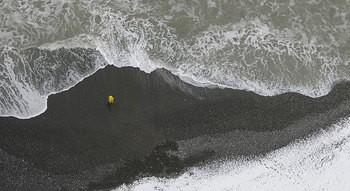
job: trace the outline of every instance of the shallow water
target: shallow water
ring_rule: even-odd
[[[350,0],[326,1],[321,0],[309,1],[234,1],[220,0],[194,1],[176,0],[161,2],[143,0],[135,1],[59,1],[55,0],[45,1],[15,1],[5,0],[0,2],[0,81],[1,85],[0,96],[0,115],[27,118],[37,115],[45,110],[47,95],[67,89],[105,65],[111,64],[119,67],[128,66],[138,67],[146,72],[150,72],[157,68],[165,68],[194,84],[218,85],[222,87],[250,90],[262,95],[273,95],[291,91],[314,97],[322,96],[329,92],[334,82],[350,79],[349,57],[350,53],[350,37],[348,32],[350,28]],[[71,49],[76,47],[90,48],[92,49]]]
[[[30,118],[38,115],[46,110],[48,96],[68,89],[106,65],[114,65],[118,67],[133,66],[149,73],[158,68],[165,68],[185,81],[198,86],[215,86],[252,91],[261,95],[270,96],[287,92],[296,92],[312,97],[319,97],[328,94],[335,82],[350,80],[350,0],[277,1],[265,0],[236,1],[224,0],[173,0],[165,1],[139,0],[131,1],[115,0],[46,0],[1,0],[0,5],[0,116],[13,116],[19,118]],[[152,177],[144,178],[130,185],[124,185],[116,190],[223,190],[227,189],[248,190],[272,190],[278,188],[316,190],[349,190],[349,180],[347,170],[349,166],[349,118],[332,126],[329,130],[274,151],[262,157],[231,159],[224,161],[217,161],[204,166],[191,168],[178,177],[163,179]]]

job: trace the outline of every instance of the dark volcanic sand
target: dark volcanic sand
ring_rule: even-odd
[[[156,146],[167,140],[175,140],[179,145],[179,150],[190,162],[181,165],[181,168],[206,159],[234,155],[251,155],[262,154],[284,146],[298,138],[302,138],[337,121],[350,113],[350,83],[343,83],[334,87],[331,93],[323,97],[315,99],[294,93],[290,93],[269,97],[260,96],[254,93],[241,90],[200,88],[184,83],[175,76],[164,70],[160,70],[147,74],[135,68],[117,68],[108,66],[85,79],[70,90],[49,96],[47,111],[37,117],[26,120],[21,120],[11,117],[0,118],[0,186],[6,190],[34,190],[87,189],[88,184],[93,188],[108,188],[131,180],[137,173],[149,171],[145,166],[157,165],[154,156]],[[116,102],[110,110],[106,107],[107,96],[111,94],[116,97]],[[130,160],[126,166],[122,166],[126,160]],[[136,170],[132,173],[124,173]]]

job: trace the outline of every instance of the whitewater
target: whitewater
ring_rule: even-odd
[[[196,86],[202,86],[237,89],[251,91],[264,96],[273,96],[287,92],[294,92],[316,98],[328,94],[336,83],[350,80],[350,0],[327,1],[323,0],[304,1],[300,0],[281,1],[263,0],[232,1],[228,0],[174,0],[162,1],[140,0],[126,1],[120,0],[0,0],[0,117],[11,116],[22,119],[32,118],[44,112],[47,108],[47,96],[67,90],[105,66],[112,65],[119,67],[136,67],[145,72],[150,73],[156,69],[163,68],[178,76],[184,81]],[[168,178],[146,177],[127,185],[123,185],[115,190],[350,190],[350,178],[348,170],[350,166],[350,118],[345,118],[323,131],[261,156],[256,156],[249,158],[228,158],[200,166],[190,168],[177,177]]]
[[[94,1],[52,0],[18,1],[5,0],[0,2],[0,116],[14,116],[18,118],[30,118],[45,111],[48,95],[68,89],[99,69],[108,65],[137,67],[148,73],[158,68],[164,68],[179,76],[185,81],[198,86],[213,86],[253,91],[261,95],[270,96],[287,92],[295,92],[314,97],[325,96],[336,82],[350,79],[349,15],[350,5],[349,0],[332,2],[318,0],[309,2],[299,1],[248,1],[236,2],[222,0],[192,1],[174,0],[158,3],[151,1]]]
[[[350,118],[346,118],[333,125],[327,130],[325,130],[306,139],[300,140],[280,149],[274,151],[263,156],[251,158],[228,159],[214,162],[200,167],[195,167],[191,168],[177,178],[163,178],[149,177],[140,179],[129,185],[123,185],[114,191],[131,190],[215,190],[221,191],[226,190],[318,190],[334,190],[345,191],[350,189],[350,173],[348,169],[350,168]]]

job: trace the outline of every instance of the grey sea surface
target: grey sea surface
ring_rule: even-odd
[[[198,86],[210,85],[253,91],[261,95],[274,95],[286,92],[295,92],[314,97],[326,95],[336,81],[349,80],[350,30],[350,4],[349,0],[326,1],[322,0],[308,1],[254,1],[201,0],[195,1],[180,0],[158,1],[146,0],[124,1],[61,1],[51,0],[19,1],[5,0],[0,2],[0,98],[0,115],[30,118],[43,112],[46,108],[46,100],[48,95],[71,87],[100,68],[110,64],[118,67],[129,66],[137,67],[148,73],[158,68],[164,68],[179,76],[184,80]],[[87,51],[76,52],[72,48],[78,47],[96,50],[95,52]]]
[[[325,189],[348,190],[349,186],[345,169],[349,168],[349,133],[350,27],[350,0],[315,0],[311,1],[291,0],[287,1],[257,0],[234,1],[226,0],[170,0],[164,1],[142,0],[35,0],[31,1],[15,0],[0,0],[0,187],[6,190],[98,190],[102,189],[136,190],[179,189],[196,190],[200,189],[229,190],[254,188],[267,190],[285,188],[292,190],[316,190]],[[106,97],[111,94],[116,95],[116,102],[109,109],[106,105]],[[217,183],[217,179],[223,180],[225,184]]]

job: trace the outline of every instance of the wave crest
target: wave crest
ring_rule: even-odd
[[[253,91],[262,95],[274,95],[286,92],[297,92],[314,98],[327,94],[336,80],[350,80],[349,18],[350,2],[330,4],[326,1],[275,3],[256,1],[253,6],[243,2],[219,1],[197,1],[189,2],[180,0],[158,3],[143,1],[126,2],[122,1],[43,1],[23,2],[6,0],[1,3],[0,14],[1,21],[0,38],[0,64],[2,95],[0,116],[12,115],[22,117],[28,117],[40,113],[44,109],[35,109],[36,105],[46,105],[45,99],[49,94],[67,89],[98,69],[108,64],[119,67],[130,66],[137,67],[146,72],[150,72],[158,68],[164,68],[179,76],[188,83],[199,86],[208,85]],[[55,82],[44,85],[45,90],[39,86],[37,78]],[[32,47],[39,47],[40,58],[28,56],[28,54],[34,55]],[[56,56],[62,54],[72,55],[71,60],[63,60]],[[67,80],[61,80],[65,73],[69,73]],[[40,72],[35,70],[40,66]]]

